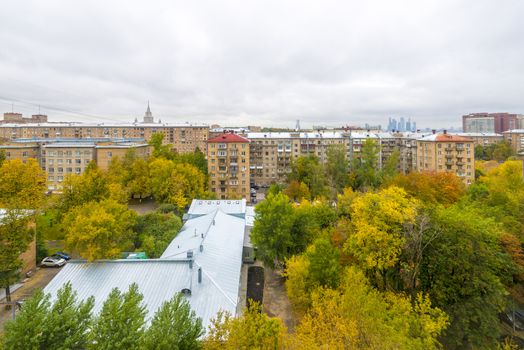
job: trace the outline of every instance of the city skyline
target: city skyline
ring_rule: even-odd
[[[478,112],[499,112],[520,113],[524,108],[521,97],[524,92],[520,59],[524,53],[518,39],[524,32],[518,17],[524,10],[523,2],[435,1],[428,2],[404,1],[402,6],[382,0],[368,3],[333,1],[317,3],[267,1],[250,3],[235,1],[199,4],[159,1],[141,5],[124,2],[93,2],[78,4],[52,0],[44,4],[33,1],[6,4],[0,16],[0,35],[4,49],[0,56],[0,105],[5,112],[14,109],[27,115],[41,113],[49,114],[50,120],[91,121],[131,121],[142,116],[146,101],[150,99],[153,113],[167,123],[189,121],[227,125],[248,125],[254,123],[264,126],[292,127],[299,118],[304,128],[314,125],[381,124],[384,128],[390,116],[416,119],[419,128],[461,126],[461,115]],[[491,23],[483,27],[477,23]]]

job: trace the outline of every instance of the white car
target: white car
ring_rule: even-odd
[[[66,261],[65,259],[56,257],[47,257],[43,259],[41,263],[41,266],[46,267],[60,267],[64,265],[65,265]]]

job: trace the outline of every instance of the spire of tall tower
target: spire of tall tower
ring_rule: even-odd
[[[148,104],[146,112],[144,116],[143,123],[154,123],[154,119],[152,113],[150,109],[150,104],[148,99]]]

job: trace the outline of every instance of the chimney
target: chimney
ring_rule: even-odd
[[[200,252],[203,252],[203,248],[204,248],[202,243],[200,246]]]
[[[199,267],[198,272],[198,283],[202,283],[202,269],[203,268]]]
[[[443,131],[443,134],[447,134],[447,130],[445,128]]]
[[[436,134],[436,130],[434,129],[432,129],[432,134]]]

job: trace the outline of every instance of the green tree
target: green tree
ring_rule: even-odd
[[[215,320],[213,320],[207,337],[204,342],[204,349],[209,350],[219,350],[223,349],[227,350],[246,349],[258,350],[273,349],[281,349],[284,345],[286,329],[282,322],[279,318],[272,318],[263,313],[259,305],[251,302],[249,307],[245,309],[242,315],[238,317],[233,317],[229,314],[220,312]]]
[[[285,194],[291,199],[296,202],[298,202],[304,199],[310,199],[311,197],[309,190],[307,186],[307,185],[302,182],[299,182],[295,180],[292,180],[288,185],[284,191]]]
[[[0,338],[0,348],[7,350],[17,350],[22,349],[33,350],[37,350],[41,349],[41,337],[46,329],[47,325],[45,321],[48,314],[50,306],[49,295],[45,295],[42,290],[37,290],[30,298],[26,300],[22,309],[18,314],[15,320],[10,320],[6,322],[4,330],[5,332],[3,338]]]
[[[398,174],[398,170],[400,155],[400,150],[394,150],[389,156],[383,165],[379,173],[380,181],[383,183],[387,183]]]
[[[72,288],[71,283],[67,282],[57,293],[57,297],[52,306],[47,312],[44,322],[44,331],[38,336],[41,338],[40,345],[40,349],[58,349],[62,350],[75,349],[85,349],[88,343],[88,336],[92,320],[92,309],[94,305],[94,298],[91,297],[84,301],[78,303],[77,294]]]
[[[295,181],[301,182],[307,185],[311,195],[314,198],[322,196],[327,193],[326,180],[323,168],[319,162],[319,159],[313,155],[303,156],[297,158],[291,165],[291,173],[288,174],[288,183]]]
[[[150,258],[157,258],[161,256],[169,244],[178,233],[182,226],[182,222],[180,218],[173,214],[164,214],[157,212],[152,212],[138,217],[134,229],[137,235],[137,240],[135,243],[135,249],[145,251]]]
[[[375,140],[371,139],[366,139],[363,143],[360,156],[353,161],[355,163],[352,167],[356,177],[355,180],[355,187],[361,189],[376,188],[380,185],[379,166],[378,160],[379,154],[379,146]]]
[[[151,193],[151,181],[149,167],[148,163],[144,159],[138,158],[132,164],[129,170],[130,178],[127,185],[131,194],[140,198],[144,198],[148,197]]]
[[[17,281],[19,277],[19,272],[22,267],[23,263],[19,256],[26,251],[30,243],[34,237],[34,230],[29,227],[29,219],[26,212],[11,209],[6,211],[3,217],[0,217],[0,287],[5,289],[7,302],[11,302],[10,285]]]
[[[498,224],[491,219],[483,217],[482,212],[471,207],[455,205],[446,209],[441,209],[436,212],[433,219],[433,230],[439,230],[440,234],[430,244],[422,262],[420,276],[420,288],[428,294],[435,305],[447,312],[451,320],[450,326],[445,333],[444,343],[448,349],[462,349],[467,348],[484,349],[493,348],[500,333],[498,315],[504,308],[506,293],[504,283],[510,283],[514,264],[509,256],[503,252],[499,242],[502,232]]]
[[[121,293],[117,288],[113,289],[104,303],[100,314],[95,320],[91,332],[91,342],[89,348],[100,350],[133,349],[139,348],[145,329],[145,319],[146,311],[145,306],[142,304],[143,296],[139,293],[137,284],[132,284],[127,292]]]
[[[194,152],[189,152],[180,154],[176,154],[174,159],[176,163],[181,163],[193,165],[195,167],[201,172],[207,176],[208,172],[208,167],[206,157],[206,155],[197,147]]]
[[[344,188],[348,186],[349,182],[349,163],[347,157],[347,151],[343,145],[333,145],[328,148],[327,153],[327,161],[325,165],[326,173],[328,177],[328,181],[331,188],[334,193],[341,193]]]
[[[169,144],[164,144],[164,134],[160,133],[153,133],[149,141],[149,145],[153,146],[153,157],[158,158],[173,159],[175,155],[171,150],[173,145]]]
[[[292,255],[294,250],[294,241],[291,232],[294,221],[294,210],[288,197],[280,192],[276,194],[269,194],[267,198],[256,206],[256,217],[253,228],[251,232],[251,239],[253,243],[257,248],[257,257],[269,266],[274,267],[276,263],[282,262],[288,257]]]
[[[204,331],[201,320],[197,318],[194,311],[191,311],[189,303],[185,300],[182,294],[178,294],[169,301],[165,302],[156,313],[144,335],[142,345],[143,348],[149,350],[163,350],[180,349],[178,350],[200,349],[201,345],[199,339],[204,333]]]
[[[98,259],[118,257],[122,251],[132,249],[133,245],[133,233],[132,228],[135,224],[136,216],[135,212],[127,209],[127,206],[123,205],[111,200],[104,200],[100,202],[90,202],[78,207],[74,208],[65,215],[63,222],[66,231],[65,242],[68,249],[77,252],[83,257],[90,261]]]
[[[2,149],[0,149],[0,166],[1,168],[2,164],[6,159],[6,154],[4,150]]]

